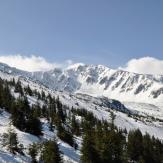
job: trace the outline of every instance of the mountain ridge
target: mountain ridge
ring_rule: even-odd
[[[142,102],[155,104],[157,103],[163,105],[163,75],[140,74],[128,72],[123,70],[114,70],[102,65],[91,65],[80,63],[75,64],[70,66],[65,69],[57,68],[52,69],[54,70],[45,71],[29,72],[21,70],[11,67],[6,64],[0,63],[0,69],[1,71],[31,79],[39,82],[53,90],[64,91],[72,93],[81,93],[88,94],[94,96],[105,96],[110,98],[119,100],[123,101],[138,102]]]

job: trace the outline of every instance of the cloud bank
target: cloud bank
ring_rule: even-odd
[[[126,70],[126,71],[138,73],[143,74],[150,74],[159,75],[163,75],[163,60],[161,60],[151,57],[145,57],[137,59],[132,59],[129,61],[128,62],[125,66],[118,68],[121,69]]]
[[[61,68],[65,68],[73,64],[72,60],[68,60],[61,63],[52,63],[48,62],[45,58],[38,56],[33,55],[28,57],[29,56],[24,56],[17,54],[19,55],[0,55],[0,62],[6,63],[7,64],[12,67],[15,67],[19,69],[32,72],[35,71],[45,71],[50,70],[57,67]],[[145,57],[137,59],[132,59],[127,62],[124,66],[118,68],[121,69],[122,69],[126,71],[142,74],[148,74],[163,75],[163,60],[161,60],[151,57]]]
[[[9,55],[5,56],[7,55],[0,56],[0,62],[6,63],[7,64],[12,67],[15,67],[19,69],[32,72],[35,71],[45,71],[50,70],[57,67],[64,67],[70,65],[68,64],[72,64],[72,61],[70,60],[68,60],[63,63],[52,63],[48,62],[45,58],[38,56],[33,55],[28,57],[27,56],[23,56],[18,54],[19,55]]]

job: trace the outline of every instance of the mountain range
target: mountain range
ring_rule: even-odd
[[[0,70],[6,73],[19,76],[26,78],[30,78],[31,80],[39,82],[45,86],[53,90],[69,92],[70,93],[82,93],[94,96],[105,96],[109,98],[115,99],[126,102],[137,102],[154,104],[159,106],[163,106],[163,76],[161,75],[140,74],[129,72],[122,70],[114,70],[102,65],[90,65],[79,63],[70,66],[65,69],[57,68],[52,69],[54,70],[47,71],[29,72],[20,70],[9,66],[5,64],[1,63],[0,66]]]
[[[0,63],[0,78],[4,80],[11,81],[14,79],[21,82],[22,89],[28,86],[34,91],[36,90],[41,93],[43,90],[47,96],[49,94],[53,97],[58,97],[62,103],[66,108],[74,108],[87,110],[100,120],[104,120],[111,121],[111,112],[113,112],[115,116],[114,122],[117,127],[125,129],[128,131],[139,128],[144,135],[147,131],[152,136],[154,135],[156,138],[163,139],[163,75],[138,74],[129,72],[122,70],[114,70],[102,65],[89,65],[80,63],[72,65],[64,69],[58,68],[54,68],[53,70],[45,71],[31,72],[20,70],[3,63]],[[80,151],[75,150],[63,141],[59,140],[60,144],[59,145],[61,151],[63,152],[64,160],[72,162],[79,162],[80,156]],[[0,160],[11,162],[30,162],[28,157],[24,157],[12,155],[9,152],[2,148],[0,151]],[[25,132],[23,132],[15,128],[17,134],[20,141],[28,148],[29,144],[40,141],[38,137]],[[1,112],[0,117],[0,131],[3,133],[7,131],[7,127],[10,123],[10,114],[0,108]],[[45,119],[41,119],[43,130],[43,139],[46,140],[51,139],[57,131],[53,132],[49,131],[48,123]],[[30,105],[39,103],[39,105],[44,105],[43,101],[37,99],[37,97],[28,95],[27,98],[30,104]],[[11,92],[15,98],[19,98],[19,94],[15,93],[12,87]],[[81,147],[81,138],[77,136],[76,140]],[[78,116],[76,118],[80,121],[82,117]]]

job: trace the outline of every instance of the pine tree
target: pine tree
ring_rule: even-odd
[[[11,85],[14,86],[15,86],[15,82],[16,84],[14,77],[11,82]]]
[[[41,157],[41,161],[43,161],[45,163],[61,163],[62,161],[61,153],[59,149],[58,145],[55,139],[54,140],[50,140],[44,143],[43,148],[41,155],[42,155]]]
[[[102,151],[102,155],[101,159],[103,163],[107,162],[120,163],[122,162],[122,158],[124,146],[123,147],[125,138],[123,136],[120,132],[117,132],[113,130],[112,130],[106,134],[104,132],[103,136],[104,135],[102,139],[102,147],[100,151]]]
[[[153,155],[154,153],[153,154],[154,151],[152,142],[150,137],[149,134],[147,134],[143,136],[143,157],[144,161],[150,163],[154,163],[155,162],[154,159]]]
[[[80,130],[79,123],[76,119],[74,115],[72,115],[71,122],[72,133],[78,136],[80,135]]]
[[[21,84],[20,80],[18,80],[15,86],[15,91],[16,93],[20,93],[21,96],[25,95],[24,94]]]
[[[11,153],[15,154],[15,152],[19,152],[18,144],[19,146],[17,135],[14,130],[10,127],[9,126],[7,133],[4,133],[2,137],[3,137],[3,146],[7,147],[7,148]]]
[[[33,104],[31,110],[31,114],[35,117],[39,117],[43,116],[42,113],[42,108],[40,106],[38,101],[37,100],[36,104]]]
[[[19,104],[13,103],[12,109],[11,112],[12,113],[11,116],[11,120],[14,126],[21,130],[22,131],[24,131],[26,126],[26,121],[25,116],[22,110],[19,109]]]
[[[45,100],[45,98],[46,96],[44,91],[42,89],[41,94],[41,99],[44,100]]]
[[[32,163],[37,163],[36,157],[38,153],[38,151],[37,147],[38,149],[37,144],[34,143],[30,145],[29,148],[29,155],[30,155],[32,159]]]
[[[65,122],[65,119],[66,117],[63,111],[63,106],[59,99],[59,96],[56,101],[57,109],[57,114],[59,118],[60,118],[63,123]]]
[[[57,126],[57,132],[58,130],[57,135],[61,140],[62,140],[67,143],[71,146],[74,146],[74,141],[72,133],[66,130],[61,123]]]
[[[34,95],[33,94],[33,93],[30,87],[29,88],[29,84],[28,86],[24,88],[24,89],[27,95],[28,94],[30,96]]]
[[[99,162],[99,157],[98,152],[95,147],[95,143],[94,141],[93,134],[89,133],[85,133],[84,138],[83,136],[83,141],[81,150],[81,154],[82,154],[80,159],[81,161],[81,163],[99,163],[100,161]]]
[[[40,121],[39,118],[35,117],[32,115],[30,115],[26,122],[26,131],[34,135],[38,136],[42,135],[42,126]]]
[[[13,100],[14,100],[13,96],[12,96],[10,91],[9,84],[7,81],[2,81],[4,80],[0,79],[0,106],[1,108],[5,108],[8,112],[10,112],[10,108]]]
[[[54,119],[56,115],[56,106],[55,99],[52,99],[50,95],[49,97],[49,101],[48,110],[48,115],[50,126],[49,125],[50,131],[53,131]]]
[[[39,118],[35,116],[34,112],[31,109],[29,105],[28,101],[26,97],[23,98],[25,99],[18,99],[16,103],[13,103],[12,110],[11,114],[12,112],[11,118],[13,125],[22,131],[28,132],[37,136],[42,135],[42,126]]]
[[[114,121],[116,117],[116,115],[112,112],[110,112],[111,120],[111,125],[110,126],[111,130],[115,129]]]
[[[134,131],[130,131],[128,135],[128,139],[127,148],[128,154],[131,160],[137,161],[142,157],[143,149],[143,139],[142,134],[139,129],[138,129]]]

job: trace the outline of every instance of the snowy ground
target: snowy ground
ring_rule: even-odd
[[[29,145],[35,142],[46,141],[44,140],[53,139],[55,135],[56,137],[56,131],[54,132],[49,131],[48,122],[43,119],[42,118],[43,130],[44,135],[40,138],[39,138],[28,133],[23,132],[17,129],[13,126],[12,127],[17,134],[18,136],[18,141],[22,144],[23,144],[26,149],[25,148],[25,152],[27,155],[28,151],[27,149]],[[30,163],[31,161],[29,156],[23,156],[19,154],[16,155],[12,154],[9,152],[3,147],[2,146],[2,141],[0,141],[0,163]],[[74,163],[79,162],[80,154],[80,152],[79,151],[75,151],[72,147],[62,141],[58,139],[59,147],[61,151],[63,154],[63,159],[65,162],[69,162]],[[3,111],[0,115],[0,135],[3,135],[3,133],[6,133],[10,125],[10,114],[6,113],[8,112]],[[80,140],[81,139],[77,140],[80,141]]]
[[[59,96],[59,97],[63,104],[69,106],[70,108],[72,107],[79,109],[84,108],[94,113],[95,116],[100,119],[110,120],[110,111],[109,113],[110,108],[103,106],[102,101],[99,99],[91,96],[86,99],[86,95],[77,95],[64,92],[53,91],[35,82],[22,78],[21,77],[21,81],[24,86],[30,85],[33,90],[36,89],[39,91],[44,90],[46,94],[50,93],[55,97]],[[153,135],[158,138],[163,140],[163,124],[157,120],[152,122],[147,122],[140,119],[137,120],[131,117],[124,113],[113,110],[113,111],[116,116],[115,123],[118,127],[122,128],[126,128],[128,130],[135,129],[139,128],[143,133],[147,132],[151,135]],[[157,106],[153,104],[144,103],[128,102],[124,102],[125,106],[133,112],[135,112],[146,117],[151,116],[156,118],[163,119],[163,107],[158,105]],[[49,131],[47,122],[42,118],[43,128],[43,132],[44,134],[42,138],[39,138],[30,134],[20,131],[16,129],[14,130],[17,132],[19,141],[26,147],[33,142],[42,141],[46,139],[52,139],[56,134],[56,132],[51,132]],[[79,162],[80,152],[75,150],[67,144],[58,139],[60,149],[63,153],[63,157],[66,162]],[[9,163],[7,162],[18,163],[26,163],[30,162],[30,157],[25,157],[18,155],[13,155],[8,152],[3,148],[1,146],[0,155],[0,162]],[[10,121],[9,117],[11,116],[8,113],[4,112],[0,115],[0,133],[2,134],[7,131]],[[0,77],[4,79],[10,80],[14,77],[17,81],[18,78],[9,74],[7,75],[1,72],[0,73]],[[34,97],[27,96],[31,104],[38,102]],[[81,144],[81,138],[76,138],[78,144]],[[18,97],[18,94],[13,93],[15,97]],[[40,104],[43,104],[42,101],[39,101]]]
[[[141,114],[145,115],[149,115],[160,119],[163,119],[163,107],[161,106],[157,106],[153,104],[144,103],[128,102],[124,102],[125,106],[130,109],[134,111],[136,111]]]

